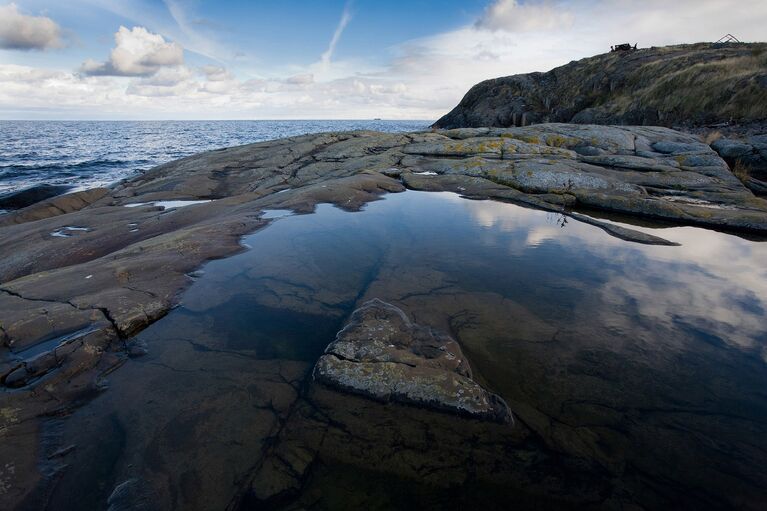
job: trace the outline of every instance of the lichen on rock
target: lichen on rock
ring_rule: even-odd
[[[502,398],[488,391],[472,379],[471,369],[457,342],[445,334],[411,322],[401,309],[377,299],[372,299],[353,312],[348,324],[328,347],[315,366],[313,376],[314,380],[336,389],[361,395],[378,401],[411,404],[480,419],[504,423],[513,422],[511,412]]]

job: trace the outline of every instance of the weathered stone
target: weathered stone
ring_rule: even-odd
[[[765,192],[758,182],[767,179],[767,134],[763,135],[746,136],[742,138],[721,138],[713,142],[711,146],[728,164],[733,170],[738,173],[746,186],[756,193],[764,194]]]
[[[105,188],[95,188],[93,189],[61,195],[32,205],[7,215],[0,216],[0,226],[8,225],[42,219],[56,216],[77,211],[91,204],[106,195],[110,191]]]
[[[72,186],[40,184],[18,191],[6,194],[0,196],[0,209],[21,209],[44,200],[64,193],[73,187]]]
[[[710,145],[722,158],[727,158],[736,159],[745,156],[753,151],[753,146],[750,144],[736,140],[721,138]]]
[[[367,302],[353,313],[349,322],[317,362],[313,374],[316,381],[341,390],[359,394],[383,402],[401,402],[497,422],[512,422],[511,412],[502,398],[485,390],[472,379],[469,365],[458,345],[453,339],[430,328],[412,324],[401,309],[375,299]]]
[[[14,388],[24,386],[30,376],[27,371],[25,366],[20,366],[9,373],[4,379],[4,384],[8,387]]]
[[[54,350],[56,367],[42,378],[32,377],[25,367],[10,380],[26,387],[8,394],[25,417],[43,416],[99,392],[99,377],[126,360],[125,339],[155,321],[177,304],[178,294],[191,280],[190,273],[208,260],[241,251],[240,236],[269,224],[262,214],[264,209],[287,209],[307,214],[324,201],[353,212],[384,194],[413,189],[456,192],[468,197],[509,201],[565,215],[598,226],[614,236],[640,243],[672,244],[666,240],[621,226],[579,215],[578,208],[585,207],[631,215],[761,234],[767,232],[767,203],[748,191],[714,152],[696,137],[665,128],[545,124],[525,127],[464,129],[398,135],[364,132],[310,135],[208,152],[164,165],[109,189],[99,189],[60,196],[0,217],[0,371],[7,376],[36,353]],[[453,411],[461,411],[462,402],[444,397],[458,390],[481,397],[490,395],[466,375],[447,366],[433,366],[441,357],[421,357],[416,386],[387,387],[414,380],[404,348],[398,358],[377,365],[380,387],[374,389],[381,399],[401,395],[420,407],[430,401]],[[162,200],[214,200],[179,208],[151,206],[128,208],[124,204]],[[325,361],[336,371],[355,372],[360,366],[336,357]],[[64,238],[51,234],[69,226],[88,229]],[[18,495],[34,490],[34,480],[30,476]],[[34,468],[35,450],[30,448],[24,461]],[[337,305],[344,300],[333,296],[327,300]],[[488,398],[488,411],[497,404]],[[139,354],[129,347],[127,355]]]

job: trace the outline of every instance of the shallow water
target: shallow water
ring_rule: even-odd
[[[208,263],[183,296],[181,306],[137,336],[149,354],[129,362],[109,376],[110,390],[63,421],[52,419],[46,427],[63,435],[50,449],[76,443],[52,498],[58,509],[102,508],[117,485],[126,484],[112,502],[154,502],[158,508],[219,509],[229,505],[277,444],[300,445],[318,453],[296,503],[317,509],[336,509],[340,502],[359,508],[532,508],[554,497],[574,507],[631,503],[647,507],[758,508],[767,500],[767,391],[767,244],[689,226],[650,230],[682,247],[645,246],[617,240],[598,228],[549,213],[496,202],[464,200],[451,193],[407,192],[389,195],[354,214],[321,204],[315,214],[277,217],[269,226],[243,239],[244,253]],[[506,399],[518,420],[512,431],[437,413],[414,416],[416,411],[349,398],[325,408],[328,422],[362,408],[336,442],[330,434],[312,445],[316,424],[302,415],[298,396],[307,391],[306,374],[354,308],[374,296],[399,306],[415,321],[450,333],[460,342],[479,380]],[[437,481],[423,471],[417,477],[390,461],[409,449],[407,439],[386,437],[416,436],[424,423],[434,424],[417,454],[418,462],[437,463],[483,444],[492,445],[493,478],[514,477],[522,489],[504,483],[489,489],[468,473],[468,460],[443,468]],[[375,446],[359,439],[374,429]],[[352,457],[342,453],[355,445]]]
[[[125,205],[125,207],[133,207],[152,206],[161,207],[167,209],[174,209],[187,206],[211,202],[211,200],[170,200],[166,201],[157,201],[138,203],[130,203]]]

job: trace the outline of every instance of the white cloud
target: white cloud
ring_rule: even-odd
[[[308,85],[314,83],[314,75],[310,73],[306,73],[302,74],[299,74],[288,77],[285,81],[287,84],[296,85]]]
[[[222,66],[206,65],[199,69],[208,81],[223,81],[233,79],[232,75]]]
[[[183,48],[178,43],[166,41],[161,35],[152,33],[143,27],[134,27],[130,30],[125,27],[121,26],[115,34],[116,47],[111,51],[109,60],[101,63],[88,59],[81,67],[81,72],[87,75],[96,76],[151,76],[165,66],[177,66],[182,65],[184,61]]]
[[[242,59],[228,62],[212,59],[191,69],[183,64],[189,38],[163,28],[161,34],[173,34],[173,41],[143,28],[120,28],[119,39],[107,63],[87,62],[83,74],[0,65],[0,116],[19,118],[19,104],[33,112],[46,107],[66,118],[72,110],[84,117],[93,116],[167,118],[363,118],[436,119],[451,109],[473,84],[485,79],[533,71],[544,71],[576,59],[608,51],[611,44],[636,41],[642,47],[717,39],[729,31],[745,41],[763,39],[767,16],[767,4],[762,0],[742,0],[736,10],[723,1],[663,0],[593,0],[571,3],[570,11],[562,10],[556,30],[539,17],[558,3],[511,1],[494,2],[477,20],[450,31],[406,42],[385,50],[385,62],[364,55],[342,59],[334,52],[351,19],[347,5],[324,55],[308,65],[286,62],[279,68],[248,68]],[[178,20],[186,19],[176,0],[169,0]],[[531,18],[523,22],[508,14],[524,12]]]
[[[153,75],[143,78],[138,82],[144,85],[162,86],[166,87],[175,86],[181,83],[189,80],[193,78],[194,74],[190,69],[185,66],[175,66],[173,67],[166,67],[158,69]]]
[[[574,15],[567,7],[547,1],[540,3],[527,2],[523,4],[516,0],[498,0],[488,6],[483,15],[476,23],[476,27],[494,30],[503,30],[511,32],[545,31],[570,27],[574,20]]]
[[[47,17],[27,15],[20,13],[16,4],[0,6],[0,49],[25,50],[43,50],[62,47],[61,29],[54,21]]]

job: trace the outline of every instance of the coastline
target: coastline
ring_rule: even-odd
[[[7,410],[14,410],[0,430],[3,435],[27,434],[24,446],[0,446],[1,454],[27,460],[16,468],[29,494],[40,479],[35,463],[36,418],[68,412],[102,390],[103,378],[141,350],[132,341],[133,336],[169,312],[192,279],[190,275],[205,262],[241,252],[240,237],[269,225],[263,210],[283,209],[310,214],[319,203],[328,203],[353,212],[384,194],[409,190],[455,192],[467,198],[506,201],[556,213],[597,226],[620,239],[642,243],[673,245],[662,238],[577,212],[579,204],[644,220],[648,218],[764,236],[767,232],[767,203],[744,188],[717,154],[692,136],[662,128],[551,124],[509,129],[485,128],[399,134],[368,132],[329,133],[289,138],[207,152],[162,165],[111,188],[96,189],[55,197],[0,218],[0,241],[10,255],[0,265],[3,355],[1,365]],[[199,201],[182,207],[159,207],[157,201]],[[675,189],[671,197],[647,191]]]

